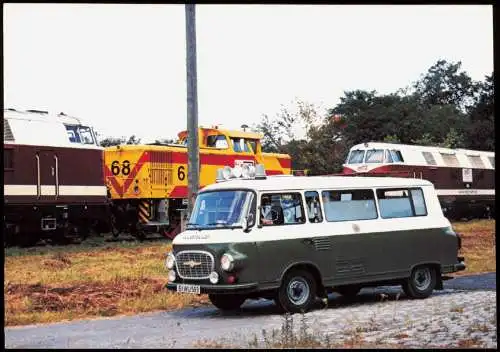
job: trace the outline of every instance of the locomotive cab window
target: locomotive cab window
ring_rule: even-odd
[[[233,146],[233,150],[236,152],[250,152],[250,150],[244,138],[233,138],[235,137],[231,138],[231,139]]]
[[[381,163],[383,162],[384,154],[384,150],[382,149],[373,149],[371,150],[367,150],[366,153],[365,163]]]
[[[391,157],[393,163],[394,162],[404,162],[401,151],[397,150],[390,150],[389,153]]]
[[[95,140],[94,139],[90,128],[85,126],[82,126],[78,128],[78,134],[80,135],[80,139],[83,144],[95,144]]]
[[[348,164],[356,164],[363,163],[363,160],[365,155],[365,151],[363,150],[352,150],[348,160]]]
[[[248,142],[249,143],[253,153],[256,154],[257,152],[257,140],[249,139]]]
[[[221,149],[225,149],[228,147],[226,137],[223,135],[209,135],[207,138],[207,146],[209,147]]]
[[[73,143],[81,143],[80,135],[77,132],[78,129],[77,126],[67,125],[65,125],[65,129],[66,128],[69,141]]]

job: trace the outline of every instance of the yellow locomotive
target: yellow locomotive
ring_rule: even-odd
[[[112,213],[113,233],[116,237],[122,231],[130,232],[141,239],[147,232],[161,232],[164,236],[172,238],[180,232],[181,218],[181,211],[187,208],[188,186],[188,173],[187,131],[183,131],[178,134],[179,144],[159,145],[155,144],[139,145],[121,145],[104,148],[104,171],[108,194],[112,201]],[[264,164],[267,175],[291,174],[291,158],[288,154],[262,153],[260,140],[263,136],[257,133],[201,127],[199,131],[200,188],[216,182],[216,170],[227,165],[231,167],[244,164]]]

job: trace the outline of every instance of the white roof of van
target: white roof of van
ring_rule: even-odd
[[[331,188],[358,188],[387,187],[405,187],[428,186],[433,184],[431,182],[423,179],[387,177],[338,176],[302,176],[279,175],[275,176],[269,176],[265,179],[233,179],[209,185],[203,188],[202,191],[215,190],[221,189],[248,188],[260,191],[291,190],[326,189]]]

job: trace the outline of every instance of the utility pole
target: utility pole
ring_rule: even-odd
[[[185,4],[186,34],[186,69],[187,77],[186,81],[187,85],[187,120],[188,142],[188,204],[187,215],[189,220],[194,205],[193,201],[199,187],[199,154],[198,131],[198,117],[197,94],[197,78],[196,45],[196,33],[195,10],[195,4]]]

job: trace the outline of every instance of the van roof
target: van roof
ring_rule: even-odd
[[[304,176],[282,175],[269,176],[265,179],[234,179],[209,185],[205,187],[202,191],[242,188],[249,188],[261,191],[315,189],[340,188],[361,188],[384,187],[404,187],[427,186],[432,186],[431,182],[423,179],[388,177],[374,177],[352,176]]]

